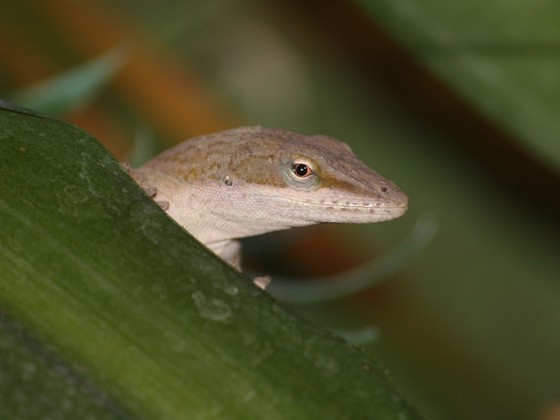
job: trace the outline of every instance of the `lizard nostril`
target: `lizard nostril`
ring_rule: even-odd
[[[380,189],[382,193],[387,193],[389,191],[388,187],[384,186],[383,185]]]

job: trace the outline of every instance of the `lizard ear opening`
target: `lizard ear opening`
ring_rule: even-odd
[[[233,178],[228,175],[226,175],[223,180],[225,185],[230,187],[233,186]]]

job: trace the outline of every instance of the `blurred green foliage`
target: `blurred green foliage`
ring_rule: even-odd
[[[15,94],[9,95],[11,101],[41,113],[53,115],[62,115],[76,109],[90,101],[106,87],[111,77],[115,75],[123,61],[123,54],[122,49],[115,49],[76,68],[67,71],[54,77],[24,88]]]
[[[560,6],[555,0],[541,0],[537,1],[515,0],[508,2],[472,0],[467,2],[456,3],[427,0],[418,1],[412,0],[386,1],[356,0],[375,21],[403,43],[419,60],[464,97],[469,103],[506,130],[530,152],[537,154],[544,163],[560,170],[560,127],[557,116],[560,105],[560,87],[558,76],[560,65]]]

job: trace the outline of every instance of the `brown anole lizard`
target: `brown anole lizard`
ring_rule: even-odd
[[[167,212],[176,222],[221,258],[240,270],[240,246],[237,239],[283,229],[320,223],[369,223],[385,221],[399,217],[407,210],[408,198],[396,185],[371,169],[354,155],[349,146],[333,138],[321,135],[308,136],[281,129],[254,127],[243,127],[218,133],[193,138],[165,151],[137,169],[130,169],[130,174]]]

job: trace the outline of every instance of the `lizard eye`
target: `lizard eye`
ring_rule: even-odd
[[[292,167],[292,170],[297,177],[301,178],[305,178],[313,174],[313,172],[309,165],[308,165],[304,163],[294,163]]]

